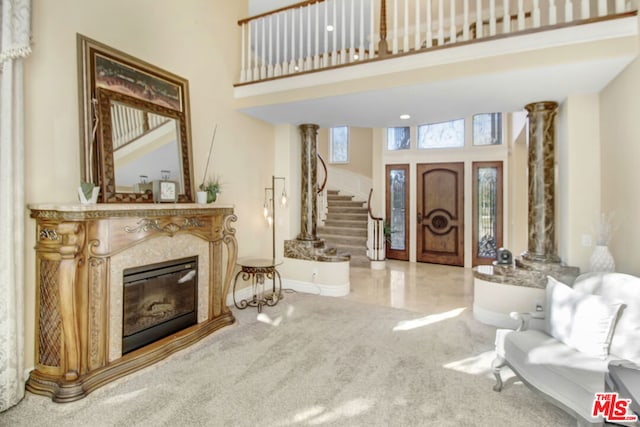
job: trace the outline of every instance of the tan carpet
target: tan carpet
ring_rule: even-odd
[[[258,321],[255,309],[234,310],[238,323],[222,330],[160,363],[97,390],[84,399],[69,404],[55,404],[48,398],[30,394],[16,407],[0,414],[0,426],[329,426],[574,426],[576,421],[512,378],[501,393],[492,392],[493,378],[490,372],[494,328],[477,323],[468,310],[427,316],[402,310],[372,306],[340,299],[302,294],[288,294],[276,307],[266,308]]]

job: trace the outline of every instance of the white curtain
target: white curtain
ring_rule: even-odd
[[[0,17],[1,21],[0,44],[0,304],[0,411],[4,411],[19,402],[24,395],[24,291],[24,229],[25,217],[24,194],[24,117],[23,90],[23,60],[30,52],[31,0],[0,0]]]

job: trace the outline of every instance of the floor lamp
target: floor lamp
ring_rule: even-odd
[[[275,205],[274,201],[275,195],[275,180],[283,180],[283,187],[280,202],[281,206],[285,206],[287,202],[287,197],[285,187],[286,182],[284,177],[280,177],[272,176],[272,183],[271,187],[265,187],[265,196],[263,214],[272,230],[272,257],[274,264],[276,261],[276,248],[275,229],[276,225],[275,220]]]

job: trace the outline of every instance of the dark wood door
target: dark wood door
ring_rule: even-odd
[[[458,266],[464,266],[464,163],[436,163],[432,164],[417,164],[417,261]]]
[[[386,165],[386,220],[390,229],[390,235],[386,243],[386,258],[402,260],[409,260],[409,196],[410,192],[409,183],[409,164],[402,164],[400,165]]]

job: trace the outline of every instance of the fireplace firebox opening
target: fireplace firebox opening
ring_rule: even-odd
[[[123,355],[197,323],[197,297],[198,257],[197,256],[126,269],[123,273],[124,278],[122,352]]]

